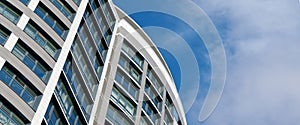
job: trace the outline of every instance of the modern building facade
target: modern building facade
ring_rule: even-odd
[[[52,125],[130,125],[134,124],[141,125],[186,125],[186,119],[180,99],[171,75],[165,62],[157,49],[151,40],[135,22],[110,1],[104,0],[0,0],[0,7],[0,124],[7,125],[37,124]]]

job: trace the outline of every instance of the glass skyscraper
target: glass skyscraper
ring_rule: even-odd
[[[111,1],[103,0],[0,0],[0,124],[7,125],[39,124],[48,125],[130,125],[186,125],[185,114],[180,99],[170,72],[164,60],[158,50],[150,39],[140,27]]]

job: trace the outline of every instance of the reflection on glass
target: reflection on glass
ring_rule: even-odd
[[[87,120],[88,119],[89,119],[91,111],[91,109],[93,105],[93,103],[89,100],[87,96],[91,96],[87,93],[87,91],[83,89],[83,83],[79,81],[79,74],[74,71],[76,67],[72,65],[74,65],[74,64],[70,62],[72,61],[69,59],[68,58],[63,68],[64,71],[67,77],[67,78],[71,85],[72,91],[73,91],[80,106],[83,110],[82,110]]]
[[[81,1],[82,0],[73,0],[73,1],[78,7],[80,5]]]
[[[10,7],[8,2],[4,1],[0,1],[0,14],[2,15],[15,24],[17,24],[18,21],[20,17],[20,13],[19,15],[15,10],[17,9],[13,8]]]
[[[126,111],[126,114],[127,112],[132,119],[135,114],[136,108],[132,102],[131,102],[122,94],[115,88],[113,88],[111,98],[114,102],[118,104],[122,109]]]
[[[119,63],[119,65],[125,69],[128,74],[130,74],[130,77],[131,75],[134,79],[135,80],[139,83],[140,83],[141,77],[141,72],[131,64],[130,65],[130,61],[126,59],[122,56],[120,56]]]
[[[21,1],[24,5],[28,5],[30,1],[31,0],[20,0],[20,3]]]
[[[10,33],[8,33],[6,28],[4,28],[1,24],[0,27],[0,44],[3,45],[5,44],[6,40],[7,40]]]
[[[74,56],[74,60],[76,61],[85,81],[85,82],[88,87],[88,88],[92,94],[93,98],[95,98],[96,94],[97,87],[98,82],[96,78],[93,74],[94,74],[90,68],[88,66],[88,61],[84,56],[83,51],[79,46],[78,41],[74,41],[72,46],[71,51],[72,51]]]
[[[58,52],[58,48],[53,45],[53,43],[52,43],[41,33],[31,24],[30,23],[25,27],[24,32],[25,32],[34,40],[50,55],[54,58],[56,58],[56,56]]]
[[[135,64],[136,63],[141,69],[143,65],[143,59],[139,53],[138,52],[134,50],[130,47],[129,46],[127,42],[126,41],[125,43],[126,39],[123,44],[122,46],[122,50],[133,60],[134,60]]]
[[[58,108],[54,108],[57,106],[54,106],[53,101],[52,103],[52,99],[50,103],[51,104],[49,104],[44,117],[45,117],[46,122],[47,120],[48,125],[64,125],[63,121],[61,119],[61,113],[56,109]]]
[[[109,105],[107,112],[107,116],[106,116],[108,120],[110,120],[113,124],[118,125],[132,125],[133,123],[130,124],[129,120],[125,118],[124,117],[121,113],[123,113],[111,105]]]
[[[155,125],[158,125],[159,123],[159,115],[155,109],[149,101],[143,101],[142,106],[142,107],[146,113],[150,118]]]
[[[39,6],[35,9],[35,11],[34,12],[48,24],[59,36],[65,40],[68,32],[66,29],[64,29],[62,25],[63,25],[62,23],[57,20],[56,20],[54,16],[46,11],[43,7]]]
[[[5,66],[5,68],[4,66],[0,72],[0,80],[6,84],[9,87],[18,95],[30,106],[33,108],[36,108],[34,107],[33,107],[37,97],[37,94],[25,83],[29,83],[27,82],[23,82],[25,81],[23,76],[17,75],[12,71],[11,72],[11,68],[9,68]]]
[[[13,112],[4,105],[1,101],[0,99],[0,124],[5,125],[24,125],[25,123]]]
[[[120,70],[118,70],[116,75],[115,80],[126,90],[127,90],[128,93],[137,100],[138,100],[138,97],[139,93],[138,89],[130,79],[131,78],[126,77],[123,73],[122,74]]]
[[[24,49],[28,47],[24,47],[20,44],[16,44],[16,45],[12,51],[13,54],[17,57],[26,65],[42,80],[46,83],[47,83],[48,79],[47,79],[48,77],[46,76],[50,75],[50,70],[47,69],[44,65],[39,62],[39,59],[36,58],[36,54],[33,55],[32,52],[32,50]]]
[[[150,67],[147,71],[147,76],[150,80],[154,87],[157,89],[160,94],[161,95],[162,95],[163,89],[163,87],[159,81],[156,74],[155,73]]]
[[[55,90],[55,94],[57,95],[59,102],[60,103],[67,118],[70,124],[76,124],[78,122],[78,124],[82,124],[83,123],[79,120],[80,121],[75,122],[77,118],[78,119],[79,119],[78,112],[75,108],[71,98],[70,95],[72,94],[68,92],[65,85],[69,84],[67,83],[61,79],[59,79]]]
[[[66,3],[62,3],[64,2],[60,0],[50,0],[53,4],[54,5],[67,17],[70,21],[74,21],[73,20],[75,16],[75,14],[73,10],[68,6],[67,5]]]

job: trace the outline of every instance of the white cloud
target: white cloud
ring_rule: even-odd
[[[300,6],[299,1],[295,0],[210,0],[195,1],[200,7],[204,9],[217,25],[218,23],[229,24],[226,28],[222,26],[218,26],[222,31],[224,37],[224,42],[226,46],[228,61],[228,70],[226,86],[220,103],[213,114],[204,124],[221,125],[291,125],[300,124],[300,49]],[[228,51],[233,49],[233,53]]]

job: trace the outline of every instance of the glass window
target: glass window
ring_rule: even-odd
[[[34,73],[40,78],[45,79],[45,81],[47,81],[46,78],[48,73],[50,73],[45,69],[46,68],[37,62],[36,65],[36,66],[33,70]]]
[[[82,0],[73,0],[73,1],[78,7],[80,5],[81,1]]]
[[[23,123],[25,122],[21,120],[16,114],[12,112],[13,111],[7,108],[9,107],[6,107],[1,101],[3,100],[0,100],[0,124],[7,125],[23,125],[27,123]]]
[[[69,6],[68,5],[68,4],[63,1],[59,0],[50,0],[53,4],[54,5],[67,17],[70,21],[73,21],[75,14],[74,10]]]
[[[105,47],[103,45],[103,40],[101,38],[103,37],[101,33],[97,31],[100,31],[96,29],[96,25],[97,25],[95,21],[93,20],[96,20],[92,14],[93,13],[87,10],[85,13],[86,24],[89,28],[89,30],[93,39],[98,47],[102,57],[105,58],[106,54],[106,50],[107,51]],[[82,27],[81,32],[82,30],[85,31],[88,29],[82,29],[85,27]]]
[[[102,33],[103,33],[107,30],[108,26],[105,25],[104,20],[102,17],[103,17],[101,14],[101,10],[102,12],[101,8],[97,8],[94,12],[95,16],[99,26],[101,29]]]
[[[147,121],[146,120],[146,116],[141,115],[143,116],[140,118],[140,125],[149,125]]]
[[[0,14],[2,15],[15,24],[17,24],[18,21],[20,17],[21,13],[18,9],[15,8],[6,1],[0,1]]]
[[[162,98],[161,100],[160,95],[159,97],[156,91],[155,93],[155,90],[151,84],[150,84],[148,80],[147,79],[145,87],[145,91],[149,97],[150,99],[159,110],[160,111],[162,111]]]
[[[112,28],[115,22],[114,21],[113,17],[112,17],[110,12],[106,6],[108,5],[104,4],[108,1],[104,0],[100,0],[101,5],[99,4],[97,0],[90,0],[90,3],[95,16],[99,26],[100,27],[103,34],[104,38],[108,43],[109,45],[111,38],[112,32],[111,32],[112,30],[108,28],[110,27]]]
[[[67,76],[67,78],[71,85],[72,90],[74,93],[79,104],[83,111],[86,118],[87,119],[89,119],[91,111],[91,107],[93,106],[93,102],[86,97],[90,95],[84,90],[83,85],[84,87],[83,82],[79,82],[79,78],[77,78],[82,76],[77,76],[78,74],[73,70],[76,70],[75,64],[74,66],[70,58],[68,58],[65,64],[63,69]]]
[[[99,5],[97,0],[88,0],[91,2],[89,2],[93,11],[98,8],[99,8]]]
[[[100,0],[101,6],[103,12],[106,17],[106,19],[109,24],[109,26],[112,26],[114,24],[114,20],[111,13],[110,12],[109,7],[110,9],[109,4],[104,4],[108,1],[106,0]]]
[[[0,44],[3,45],[4,45],[9,36],[10,32],[10,31],[7,30],[4,26],[0,25]]]
[[[31,90],[27,90],[23,92],[25,93],[22,94],[22,98],[27,102],[31,102],[29,101],[33,102],[30,100],[34,100],[34,98],[32,94],[31,93],[33,92],[28,92]]]
[[[163,91],[163,86],[162,85],[159,81],[156,74],[154,72],[150,67],[147,71],[147,76],[150,80],[155,88],[157,89],[160,94],[161,96]]]
[[[31,25],[27,25],[24,30],[30,37],[35,38],[38,33],[38,31]]]
[[[7,72],[1,71],[0,74],[0,80],[5,83],[10,84],[13,79],[12,77],[15,75],[11,72]]]
[[[130,77],[131,75],[134,79],[135,80],[139,83],[140,83],[141,77],[141,72],[136,69],[133,64],[131,64],[129,60],[125,59],[126,58],[121,55],[119,61],[119,65],[121,65],[121,67],[122,67],[126,70],[129,75],[130,73]]]
[[[30,106],[33,108],[35,108],[33,104],[34,104],[35,100],[36,102],[37,93],[36,93],[26,84],[24,83],[28,83],[28,80],[24,79],[25,78],[18,73],[18,76],[15,72],[11,71],[12,68],[5,66],[4,66],[0,72],[0,80],[6,84],[8,86],[18,95]]]
[[[54,14],[48,12],[52,12],[47,10],[46,11],[46,7],[40,4],[35,10],[34,12],[48,24],[59,36],[65,40],[68,32],[67,28],[64,28],[62,22],[59,21],[58,18],[55,17]]]
[[[94,73],[90,70],[88,60],[83,56],[85,56],[83,52],[85,50],[82,50],[79,46],[79,45],[78,41],[74,41],[72,46],[71,51],[72,51],[74,56],[74,60],[78,63],[78,67],[80,70],[82,74],[86,84],[88,87],[93,96],[93,98],[95,98],[97,87],[98,82]]]
[[[134,104],[130,101],[122,94],[114,87],[112,91],[112,95],[111,97],[113,101],[117,104],[124,110],[128,113],[131,118],[133,118],[133,117],[135,114],[136,108],[135,104]]]
[[[62,125],[66,124],[62,119],[64,118],[62,117],[60,112],[54,107],[56,107],[58,106],[54,106],[53,102],[52,101],[54,100],[51,100],[50,104],[49,104],[46,112],[44,118],[45,116],[46,122],[47,120],[48,125]]]
[[[122,46],[122,50],[136,63],[141,69],[143,65],[143,59],[141,55],[136,51],[134,50],[129,46],[127,41],[125,39]]]
[[[28,57],[27,53],[23,60],[20,61],[24,61],[24,64],[28,66],[30,68],[34,68],[35,64],[35,60],[33,60],[29,55]]]
[[[146,113],[150,118],[155,125],[158,125],[159,123],[159,115],[155,109],[149,101],[143,101],[142,107]]]
[[[173,103],[169,95],[167,94],[166,102],[165,102],[167,107],[168,107],[171,112],[173,108]]]
[[[33,53],[33,51],[28,48],[28,47],[23,44],[19,43],[22,41],[19,41],[16,45],[12,51],[13,54],[17,57],[35,73],[38,77],[46,83],[48,82],[48,77],[50,74],[50,70],[47,65],[46,67],[44,62],[43,64],[39,61],[42,59],[38,58],[37,54]]]
[[[13,83],[10,84],[10,86],[17,94],[21,94],[21,92],[23,91],[23,87],[19,84],[24,84],[20,82],[22,81],[18,80],[18,83],[17,80],[15,80],[11,82]]]
[[[138,88],[134,85],[133,81],[130,80],[130,78],[126,77],[126,75],[119,70],[118,69],[115,77],[115,79],[118,83],[118,84],[122,85],[123,88],[129,92],[129,94],[137,100],[138,100],[139,91]]]
[[[24,5],[28,5],[30,1],[31,0],[20,0],[20,3],[21,1]]]
[[[176,118],[174,119],[179,122],[179,117],[176,109],[174,109],[172,114],[174,114],[172,115]]]
[[[164,121],[165,121],[167,125],[172,125],[173,122],[171,116],[170,117],[169,113],[165,113],[164,117]]]
[[[104,54],[107,54],[103,51],[107,51],[102,49],[104,48],[99,48],[101,54],[99,54],[95,46],[93,46],[93,40],[88,37],[88,30],[82,23],[81,26],[79,28],[78,33],[82,42],[83,45],[90,60],[93,65],[95,70],[96,70],[98,78],[100,79],[101,73],[102,73],[103,63]],[[79,40],[76,36],[76,42],[78,41],[79,43]],[[102,60],[101,58],[102,55]]]
[[[73,108],[75,108],[71,98],[70,95],[71,95],[67,90],[65,85],[69,84],[67,83],[63,80],[62,79],[61,77],[58,82],[55,90],[55,94],[57,95],[59,102],[63,108],[64,113],[65,113],[68,120],[70,124],[74,124],[76,118],[79,118],[78,113],[78,111]],[[80,120],[79,119],[80,124],[82,124]]]
[[[108,108],[107,112],[107,116],[106,117],[115,125],[131,125],[134,123],[132,123],[121,114],[122,112],[117,109],[111,105],[109,105]]]
[[[33,23],[29,22],[25,28],[24,31],[34,40],[50,55],[55,59],[57,58],[56,56],[59,51],[58,45],[55,46],[54,44],[55,44],[53,40],[47,36],[45,35],[47,34],[43,34],[40,32],[35,28],[37,26],[33,26]]]

